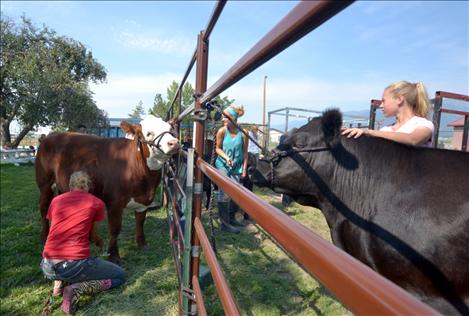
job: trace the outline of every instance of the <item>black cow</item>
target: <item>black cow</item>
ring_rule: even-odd
[[[469,314],[469,154],[464,152],[408,146],[376,137],[362,136],[358,139],[349,139],[340,135],[342,120],[341,112],[329,109],[319,118],[314,119],[306,125],[289,133],[284,142],[276,148],[269,159],[259,159],[251,177],[256,185],[269,187],[279,193],[287,194],[301,204],[316,207],[322,210],[329,226],[334,244],[444,314]]]

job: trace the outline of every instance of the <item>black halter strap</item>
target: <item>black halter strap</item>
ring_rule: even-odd
[[[138,141],[145,144],[155,148],[161,152],[161,153],[166,155],[161,148],[161,144],[160,143],[162,139],[165,134],[169,134],[173,136],[174,138],[174,134],[172,132],[168,131],[164,131],[157,136],[151,141],[148,141],[144,139],[139,139]]]
[[[274,151],[272,155],[270,157],[266,158],[260,158],[260,160],[263,160],[269,162],[271,168],[270,181],[271,186],[272,188],[274,184],[275,174],[275,169],[274,167],[284,158],[298,153],[309,152],[318,152],[327,151],[331,149],[328,147],[313,147],[311,148],[294,148],[286,150],[278,151]]]

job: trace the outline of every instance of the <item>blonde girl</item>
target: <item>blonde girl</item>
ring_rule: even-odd
[[[384,90],[380,107],[383,111],[385,117],[395,116],[396,121],[393,125],[384,127],[379,130],[374,130],[354,128],[344,128],[341,134],[347,136],[348,138],[352,137],[357,138],[364,134],[384,138],[405,144],[430,147],[434,131],[434,124],[426,118],[430,107],[430,104],[426,90],[424,86],[421,82],[413,83],[401,80],[390,85]]]

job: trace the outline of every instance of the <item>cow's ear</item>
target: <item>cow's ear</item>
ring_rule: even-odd
[[[340,142],[340,132],[342,124],[342,116],[341,112],[337,109],[327,109],[323,114],[321,120],[321,125],[324,136],[326,143],[329,147],[333,147],[337,146]]]
[[[144,137],[142,130],[142,126],[139,124],[134,124],[133,123],[132,128],[134,132],[134,135],[137,135],[139,137],[144,138],[143,135]]]
[[[124,133],[129,134],[135,135],[135,131],[134,130],[133,125],[132,125],[126,121],[121,121],[120,126]]]

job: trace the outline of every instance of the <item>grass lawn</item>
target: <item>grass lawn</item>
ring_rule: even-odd
[[[217,231],[217,242],[220,262],[243,315],[342,315],[347,313],[346,309],[332,298],[326,290],[293,262],[257,227],[251,225],[237,236]],[[40,216],[38,208],[38,192],[34,179],[34,165],[17,166],[1,164],[0,285],[0,315],[37,315],[41,313],[44,301],[51,290],[52,282],[43,278],[39,265],[41,259],[42,245],[40,241]],[[150,249],[144,252],[137,250],[134,240],[134,221],[132,212],[125,212],[122,232],[119,240],[120,252],[128,278],[123,286],[95,296],[81,299],[78,315],[178,315],[177,279],[168,241],[168,230],[165,209],[148,212],[145,230]],[[317,210],[293,204],[284,211],[304,225],[310,228],[329,240],[329,232],[322,214]],[[224,315],[213,284],[204,289],[204,298],[209,315]],[[257,191],[260,196],[281,209],[280,200],[266,191]],[[60,310],[61,298],[54,302],[53,315],[63,315]],[[107,225],[102,223],[101,236],[107,238]],[[98,255],[97,249],[92,248],[93,255]]]

